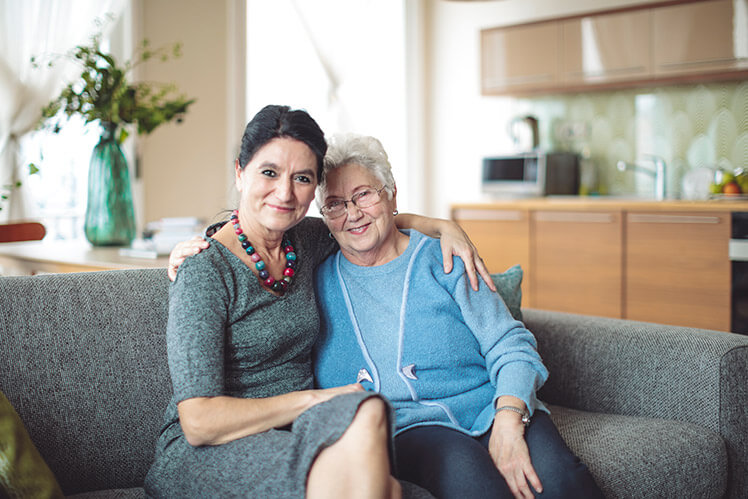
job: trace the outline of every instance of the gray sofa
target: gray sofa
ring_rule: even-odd
[[[538,338],[539,349],[552,375],[540,394],[552,407],[554,419],[570,446],[587,463],[607,497],[748,497],[748,336],[525,309],[525,322]],[[165,270],[133,270],[0,278],[0,387],[21,416],[31,437],[67,495],[106,497],[143,497],[141,485],[150,464],[170,388],[164,341],[168,286]]]

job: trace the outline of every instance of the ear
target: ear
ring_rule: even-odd
[[[393,204],[393,210],[396,211],[397,211],[397,186],[396,183],[393,187],[393,196],[392,200]]]
[[[242,192],[242,188],[241,175],[243,171],[244,170],[240,168],[239,161],[237,158],[235,161],[235,185],[238,192]]]

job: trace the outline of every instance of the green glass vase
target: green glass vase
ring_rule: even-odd
[[[88,186],[88,195],[84,227],[85,236],[93,246],[128,246],[135,237],[135,220],[128,165],[125,157],[115,137],[117,125],[112,123],[102,123],[103,131],[99,141],[93,151],[89,165]]]

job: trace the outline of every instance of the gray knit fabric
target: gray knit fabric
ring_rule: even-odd
[[[724,440],[729,458],[727,497],[748,498],[748,395],[746,385],[748,377],[748,336],[736,334],[571,314],[523,309],[525,323],[538,339],[538,349],[551,375],[540,393],[540,398],[552,404],[591,412],[645,417],[693,423],[720,435]],[[711,470],[703,469],[704,475]]]
[[[57,478],[65,494],[107,489],[140,487],[152,460],[163,410],[171,394],[165,347],[165,335],[168,282],[165,269],[156,269],[0,278],[0,387],[19,414],[37,448]]]
[[[551,417],[570,448],[587,466],[607,498],[697,498],[702,499],[723,497],[727,484],[727,457],[724,442],[720,435],[695,424],[649,418],[590,413],[552,406]]]

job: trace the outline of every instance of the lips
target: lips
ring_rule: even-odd
[[[348,232],[354,234],[361,234],[365,232],[368,228],[370,224],[366,224],[364,225],[347,229]]]

